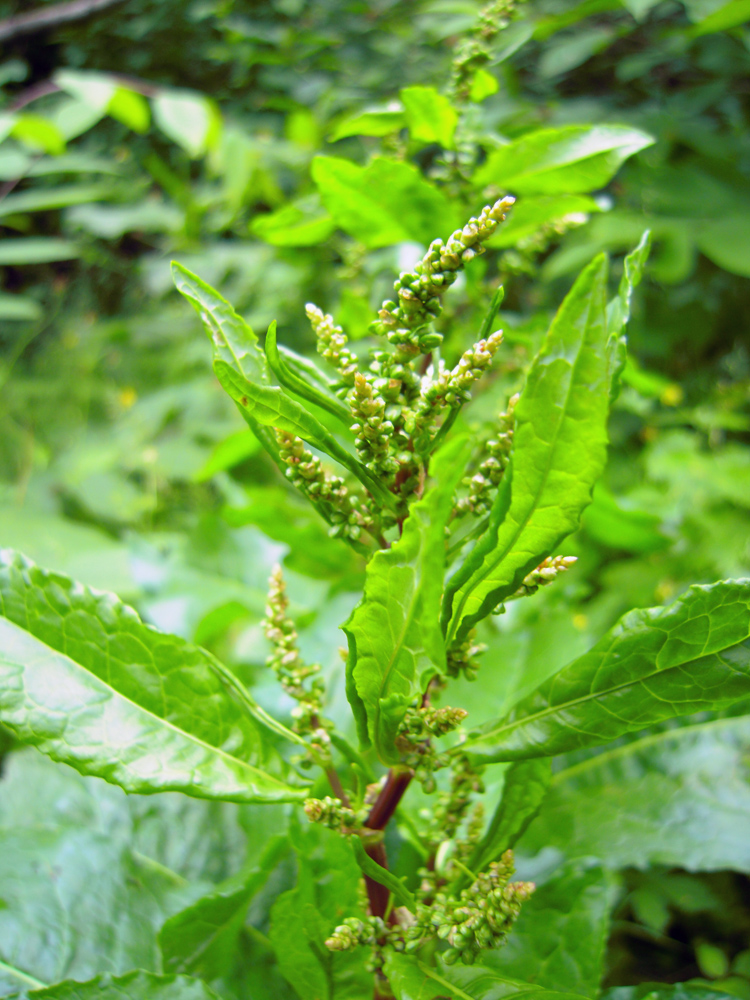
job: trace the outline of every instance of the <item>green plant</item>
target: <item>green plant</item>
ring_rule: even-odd
[[[199,313],[213,346],[215,374],[270,457],[365,568],[364,593],[346,622],[346,691],[354,726],[326,718],[326,688],[319,666],[302,658],[281,570],[273,572],[265,619],[270,668],[293,703],[291,728],[262,708],[239,677],[201,647],[151,628],[114,596],[90,590],[7,550],[0,575],[0,717],[13,737],[72,767],[138,795],[175,791],[200,799],[262,806],[286,817],[286,835],[258,837],[263,849],[248,865],[171,915],[159,932],[162,968],[193,979],[149,979],[149,974],[44,988],[22,968],[1,967],[32,988],[32,996],[209,996],[231,970],[248,906],[291,849],[297,857],[297,883],[276,900],[264,945],[275,958],[276,970],[302,997],[364,997],[373,973],[375,997],[491,997],[533,992],[543,998],[557,982],[534,965],[535,930],[529,917],[522,949],[504,969],[502,946],[533,897],[533,882],[513,880],[513,847],[542,807],[551,784],[550,760],[621,740],[676,719],[731,710],[750,695],[750,583],[740,580],[693,587],[669,607],[630,612],[593,647],[500,711],[488,704],[485,724],[467,729],[465,709],[441,703],[455,680],[503,674],[506,664],[481,660],[487,619],[556,580],[572,562],[554,553],[577,525],[605,464],[608,414],[625,363],[624,328],[649,249],[648,234],[626,260],[619,291],[607,299],[607,258],[599,256],[583,270],[554,318],[517,398],[500,400],[488,382],[490,402],[502,410],[486,440],[467,433],[463,415],[502,349],[502,333],[493,329],[503,290],[496,290],[475,342],[451,368],[441,358],[442,337],[435,327],[446,291],[502,224],[513,200],[507,197],[485,208],[444,243],[437,239],[412,271],[402,273],[371,327],[380,340],[369,358],[354,353],[334,320],[312,305],[307,309],[327,371],[279,346],[272,326],[262,350],[252,330],[217,292],[179,264],[174,267],[176,286]],[[596,978],[597,927],[591,937],[568,944],[582,964],[573,994]],[[498,806],[485,819],[482,793],[495,768],[502,764],[503,787]],[[607,875],[583,867],[559,876],[600,886],[607,897]],[[411,787],[434,804],[416,819],[406,805]],[[387,864],[394,837],[407,858],[400,877]],[[715,722],[673,730],[674,735],[711,732]],[[151,861],[153,877],[181,879]]]

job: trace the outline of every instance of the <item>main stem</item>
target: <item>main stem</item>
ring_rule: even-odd
[[[378,796],[365,823],[365,828],[374,831],[383,831],[395,812],[413,777],[413,772],[409,769],[399,769],[393,768],[389,772],[385,783]],[[372,915],[384,918],[387,911],[390,893],[386,887],[365,875],[368,898]],[[384,844],[380,842],[366,847],[367,854],[383,868],[387,868],[387,859]]]

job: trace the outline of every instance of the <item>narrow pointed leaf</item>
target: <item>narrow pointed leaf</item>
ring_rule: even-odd
[[[226,684],[209,653],[142,623],[136,613],[112,595],[91,590],[61,575],[45,572],[18,554],[4,549],[0,556],[0,719],[18,738],[85,773],[99,775],[129,791],[150,792],[172,789],[196,796],[249,802],[292,800],[305,795],[260,769],[265,752],[259,731]]]
[[[670,606],[630,612],[587,653],[572,662],[517,705],[509,716],[472,734],[460,750],[478,761],[497,761],[549,756],[605,742],[674,717],[706,710],[718,710],[750,694],[750,580],[694,586]]]
[[[619,383],[627,358],[626,339],[623,332],[630,318],[633,291],[641,281],[651,248],[651,233],[646,229],[636,248],[625,257],[622,276],[617,294],[609,303],[607,309],[607,324],[608,338],[607,349],[610,366],[611,398],[615,399],[619,391]]]
[[[269,366],[282,387],[292,392],[329,412],[348,427],[353,419],[350,410],[336,397],[330,392],[325,392],[313,383],[308,381],[294,370],[287,362],[286,357],[281,353],[277,344],[275,321],[269,328],[266,336],[265,351]]]
[[[409,705],[423,693],[431,677],[445,670],[445,648],[438,621],[445,562],[445,527],[451,514],[453,494],[464,468],[465,439],[456,438],[434,457],[433,466],[437,482],[410,510],[401,538],[388,549],[377,552],[368,565],[364,595],[343,628],[349,643],[349,667],[355,712],[365,710],[369,740],[373,742],[382,761],[395,764],[400,758],[394,743],[398,727]]]
[[[395,875],[372,859],[367,853],[360,837],[352,836],[350,840],[356,860],[363,873],[380,884],[386,886],[392,893],[397,905],[404,906],[412,912],[416,914],[416,900],[414,896]]]
[[[448,585],[443,615],[449,638],[464,635],[474,624],[517,590],[525,575],[553,551],[563,538],[575,530],[605,463],[610,383],[606,351],[607,335],[605,311],[607,260],[601,255],[583,271],[555,317],[544,344],[531,369],[516,412],[512,461],[492,509],[488,530]]]
[[[388,506],[393,506],[393,497],[333,436],[321,423],[300,404],[286,394],[280,387],[256,383],[249,380],[234,367],[220,358],[214,361],[214,370],[223,388],[253,420],[262,425],[275,427],[296,435],[332,457],[356,476],[371,493]]]
[[[266,359],[251,328],[223,297],[204,281],[177,262],[172,262],[172,275],[176,288],[195,308],[212,343],[214,356],[232,365],[250,380],[264,384],[270,383]]]
[[[548,759],[535,759],[515,762],[506,771],[501,800],[482,839],[476,848],[469,862],[470,869],[476,872],[485,870],[491,862],[498,860],[504,852],[515,845],[539,811],[550,785],[551,777],[550,763]]]

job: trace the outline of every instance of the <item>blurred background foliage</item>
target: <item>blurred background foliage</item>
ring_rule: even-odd
[[[655,248],[636,298],[623,389],[613,409],[609,468],[579,531],[563,550],[580,558],[574,572],[530,601],[511,605],[483,636],[490,646],[479,683],[454,696],[479,722],[488,702],[509,702],[589,646],[624,610],[668,601],[690,583],[750,574],[750,48],[748,0],[532,0],[518,6],[463,92],[450,84],[456,52],[476,35],[481,5],[473,0],[275,0],[120,0],[74,22],[22,27],[27,4],[0,1],[0,541],[87,583],[117,591],[153,623],[196,640],[221,654],[283,715],[290,707],[266,680],[260,621],[270,566],[284,560],[307,654],[329,670],[332,718],[346,717],[337,627],[351,609],[364,567],[280,478],[216,383],[199,323],[172,291],[168,264],[174,257],[219,289],[260,333],[275,318],[284,344],[304,354],[314,348],[303,305],[311,300],[335,315],[358,348],[367,346],[368,326],[397,273],[497,193],[509,189],[520,198],[507,228],[446,297],[446,354],[451,359],[474,340],[494,287],[503,280],[505,342],[494,381],[465,417],[478,435],[503,407],[577,271],[602,248],[613,253],[616,279],[623,255],[650,228]],[[666,868],[635,869],[623,879],[610,945],[610,984],[702,977],[750,999],[748,879],[737,872],[692,876]],[[531,175],[528,135],[575,126],[621,127],[631,146],[600,142],[599,157],[571,153],[572,173]],[[491,659],[512,663],[513,689],[493,690]]]

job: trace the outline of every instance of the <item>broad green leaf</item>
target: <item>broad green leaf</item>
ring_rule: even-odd
[[[367,716],[367,734],[384,763],[396,763],[400,756],[393,742],[407,707],[422,695],[431,677],[445,671],[445,648],[438,621],[445,562],[445,528],[452,510],[453,493],[464,469],[465,439],[456,438],[436,454],[431,465],[437,483],[411,508],[400,539],[387,550],[378,551],[368,564],[363,598],[342,627],[349,642],[348,674],[351,679],[348,694],[356,693],[355,705],[360,714],[363,705]]]
[[[536,197],[525,197],[518,199],[508,219],[486,243],[491,247],[502,248],[515,246],[521,241],[534,235],[543,225],[564,220],[569,217],[585,219],[588,214],[601,212],[602,208],[593,198],[583,195],[569,194],[571,195],[548,195]]]
[[[400,130],[405,124],[404,111],[397,106],[396,110],[379,110],[366,111],[345,119],[337,124],[328,138],[328,142],[334,142],[342,138],[358,135],[373,136],[384,136]]]
[[[402,881],[392,874],[388,869],[384,868],[372,859],[366,852],[361,837],[354,835],[350,840],[357,863],[364,874],[380,884],[386,886],[393,894],[396,905],[404,906],[412,912],[416,914],[416,900],[413,894],[406,889]]]
[[[573,125],[560,128],[543,129],[523,136],[492,152],[473,178],[478,187],[492,184],[515,193],[537,195],[585,193],[605,186],[626,159],[655,141],[645,133],[629,127],[612,125],[581,126]]]
[[[105,199],[112,194],[112,186],[107,184],[90,184],[88,185],[71,185],[54,188],[39,188],[8,195],[0,203],[0,217],[18,213],[59,209]]]
[[[252,898],[263,886],[271,872],[288,848],[286,839],[278,836],[269,844],[261,859],[259,867],[240,872],[166,921],[159,934],[159,943],[164,969],[169,972],[195,975],[207,981],[214,981],[227,975],[235,964],[239,937]]]
[[[142,95],[124,86],[117,86],[107,105],[106,110],[109,115],[133,130],[142,134],[148,131],[151,119],[150,109],[147,101]]]
[[[220,130],[221,120],[218,112],[213,103],[203,95],[193,93],[189,91],[170,90],[160,93],[152,102],[155,123],[160,130],[185,150],[191,158],[199,157],[215,144]]]
[[[470,736],[461,749],[477,760],[500,761],[553,755],[602,743],[672,718],[701,711],[722,709],[750,693],[750,580],[693,586],[670,606],[629,612],[587,653],[570,663],[515,707],[508,718],[488,725]]]
[[[438,967],[433,967],[415,957],[396,952],[388,947],[385,951],[385,962],[384,971],[395,994],[397,1000],[488,1000],[553,1000],[580,1000],[580,994],[553,991],[504,976],[493,970],[480,966],[464,966],[459,964],[449,967],[438,961]]]
[[[400,91],[400,97],[404,107],[406,124],[413,140],[422,143],[437,143],[447,149],[451,149],[458,120],[458,115],[447,98],[432,87],[418,86],[411,86]]]
[[[40,304],[30,297],[13,294],[0,293],[0,319],[7,320],[18,320],[25,321],[38,319],[44,314]]]
[[[748,235],[748,225],[750,225],[750,214],[746,209],[738,208],[730,215],[708,220],[701,223],[696,232],[696,242],[699,250],[713,262],[731,273],[745,277],[750,277],[750,239]]]
[[[59,155],[65,152],[65,136],[53,121],[34,114],[23,114],[16,117],[11,129],[11,135],[32,150],[53,155]]]
[[[50,237],[30,237],[26,238],[0,239],[0,265],[29,265],[74,259],[81,255],[81,249],[75,244],[66,240]]]
[[[252,232],[271,245],[289,247],[314,246],[324,242],[331,234],[336,226],[332,217],[323,207],[317,194],[290,203],[273,212],[256,216],[251,225]]]
[[[575,530],[605,464],[610,387],[605,310],[607,260],[601,255],[583,271],[557,313],[544,343],[531,368],[516,410],[511,466],[502,483],[491,514],[489,528],[449,584],[443,614],[449,638],[462,634],[518,589],[523,577]]]
[[[116,831],[104,833],[72,825],[54,827],[49,816],[40,824],[15,828],[0,828],[0,960],[0,993],[22,988],[23,980],[8,970],[12,968],[45,984],[67,978],[86,979],[104,970],[122,974],[137,965],[155,971],[158,967],[157,930],[166,917],[185,902],[184,890],[170,873],[163,873],[134,854]],[[26,789],[32,797],[35,789]]]
[[[645,510],[626,506],[599,484],[594,491],[593,501],[584,513],[582,522],[587,534],[597,542],[613,549],[634,553],[650,553],[669,547],[671,541],[661,531],[662,518]]]
[[[750,717],[743,716],[696,724],[649,735],[607,751],[557,773],[542,809],[520,843],[523,852],[533,852],[552,845],[570,857],[595,856],[612,869],[659,864],[694,871],[735,870],[750,874],[750,842],[746,834],[750,824],[750,786],[746,765],[750,750]]]
[[[202,981],[185,976],[159,976],[138,969],[121,976],[104,975],[87,982],[64,981],[40,990],[35,990],[27,995],[30,1000],[222,1000],[219,996]]]
[[[408,163],[376,157],[364,168],[341,158],[316,156],[312,163],[312,176],[323,202],[339,227],[371,248],[382,247],[405,241],[416,241],[427,244],[436,236],[436,226],[447,235],[454,227],[457,213],[444,194],[423,178],[417,169]]]
[[[689,33],[693,37],[711,33],[727,31],[750,20],[750,0],[730,0],[708,16],[701,19]]]
[[[684,982],[672,984],[661,982],[647,982],[632,986],[625,986],[610,988],[601,994],[602,1000],[661,1000],[732,1000],[740,994],[731,993],[720,987],[719,983],[713,983],[709,986],[693,982]]]
[[[128,791],[145,793],[177,789],[193,796],[239,801],[292,801],[305,795],[247,761],[263,761],[263,745],[252,719],[241,709],[223,671],[207,652],[143,624],[135,612],[110,594],[92,591],[62,576],[42,571],[29,561],[5,549],[0,560],[0,648],[0,720],[21,740],[85,773],[103,777]]]
[[[54,83],[62,90],[99,111],[104,113],[118,85],[110,74],[93,71],[63,69],[56,71],[53,75]]]
[[[501,799],[482,839],[475,849],[469,863],[471,870],[478,872],[485,870],[491,862],[498,860],[504,852],[515,845],[539,811],[550,785],[551,777],[550,761],[545,759],[514,762],[508,769],[505,775]]]
[[[276,954],[279,970],[303,1000],[330,998],[337,1000],[362,1000],[372,993],[372,975],[365,970],[361,952],[329,952],[324,943],[336,926],[346,918],[361,915],[358,900],[360,872],[347,842],[337,834],[316,826],[292,832],[298,863],[297,886],[278,897],[272,909],[269,937]]]
[[[555,989],[591,997],[598,993],[602,976],[610,922],[610,912],[615,900],[616,884],[611,872],[599,866],[569,863],[562,870],[536,889],[529,900],[524,903],[519,917],[505,945],[500,949],[482,954],[479,959],[482,965],[495,970],[501,975],[515,978],[550,990]]]

